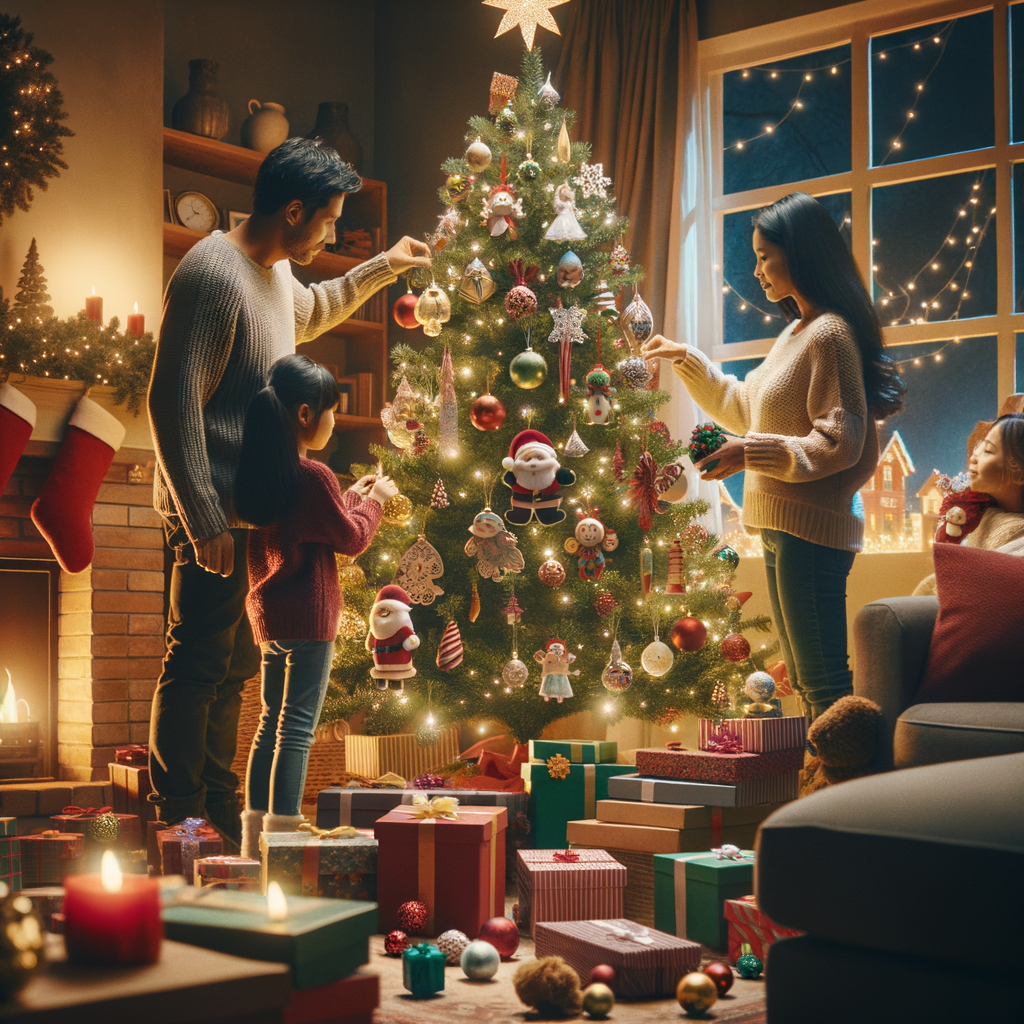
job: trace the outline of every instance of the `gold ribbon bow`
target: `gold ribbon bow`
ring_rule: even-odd
[[[422,794],[417,794],[413,799],[412,805],[402,805],[394,809],[409,814],[419,820],[433,819],[460,820],[457,812],[459,804],[458,798],[448,796],[429,798]]]
[[[296,831],[309,833],[320,839],[327,838],[349,838],[354,837],[359,834],[354,827],[348,826],[338,826],[332,829],[327,829],[321,828],[309,822],[303,822]]]

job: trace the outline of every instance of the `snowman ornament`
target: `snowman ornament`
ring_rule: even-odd
[[[587,393],[586,408],[589,425],[611,424],[613,414],[612,397],[615,393],[615,388],[610,386],[610,373],[599,362],[586,376]]]
[[[606,527],[597,517],[598,510],[595,509],[588,513],[578,509],[576,513],[579,519],[574,532],[574,536],[566,539],[564,546],[567,553],[576,555],[578,560],[578,573],[581,580],[595,583],[600,579],[607,562],[604,553],[614,551],[618,545],[617,535],[613,529]]]

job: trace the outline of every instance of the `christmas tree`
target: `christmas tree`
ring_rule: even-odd
[[[53,309],[47,304],[52,297],[47,293],[47,282],[43,274],[44,269],[39,262],[36,239],[33,238],[22,268],[21,276],[18,282],[18,290],[15,296],[14,315],[40,323],[53,316]]]
[[[654,331],[651,315],[636,289],[643,276],[621,245],[627,224],[616,212],[612,184],[583,141],[571,141],[574,114],[561,108],[537,49],[525,53],[519,79],[495,74],[488,117],[471,118],[464,155],[445,161],[439,197],[445,209],[430,239],[436,256],[415,308],[428,342],[392,347],[396,397],[382,414],[391,444],[373,451],[403,492],[389,504],[372,547],[357,561],[338,559],[346,605],[323,722],[365,711],[364,732],[416,731],[427,742],[442,726],[472,720],[499,723],[519,741],[538,736],[548,722],[590,708],[612,722],[625,715],[666,724],[684,713],[722,717],[724,688],[735,696],[772,650],[741,635],[770,629],[768,618],[744,619],[743,600],[730,586],[739,557],[694,521],[709,509],[703,501],[685,501],[684,442],[672,439],[657,410],[669,400],[639,355],[639,344]],[[422,643],[411,655],[417,674],[401,689],[378,689],[365,643],[367,622],[378,589],[395,582],[412,595],[412,624]],[[535,451],[560,463],[553,489],[532,486],[527,459]]]

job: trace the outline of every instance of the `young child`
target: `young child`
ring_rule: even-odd
[[[310,749],[326,692],[342,603],[334,552],[356,556],[368,547],[380,522],[383,503],[399,491],[390,478],[365,476],[343,494],[334,473],[321,463],[305,458],[308,449],[321,450],[331,438],[340,393],[329,371],[304,356],[290,355],[273,364],[269,385],[255,396],[247,413],[234,497],[239,517],[259,528],[250,532],[248,554],[250,588],[246,606],[253,634],[262,651],[262,714],[249,755],[242,820],[242,856],[259,859],[259,832],[294,831],[304,820],[300,810]]]
[[[963,546],[999,550],[1016,555],[1024,555],[1024,414],[1015,413],[1000,416],[971,454],[968,466],[971,490],[977,494],[986,495],[993,501],[982,513],[976,525],[964,526]],[[932,595],[936,593],[935,575],[923,579],[914,592],[914,596]]]

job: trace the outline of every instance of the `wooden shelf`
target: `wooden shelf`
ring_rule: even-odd
[[[345,414],[335,413],[335,426],[337,430],[377,429],[383,432],[383,424],[379,416],[373,417],[367,417]]]

